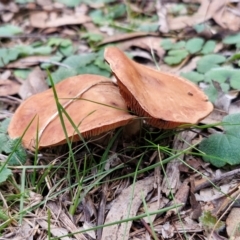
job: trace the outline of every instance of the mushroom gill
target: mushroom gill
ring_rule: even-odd
[[[121,94],[125,100],[129,108],[138,116],[145,117],[147,122],[151,125],[159,128],[168,129],[175,128],[183,124],[195,124],[208,115],[213,109],[213,105],[208,100],[207,96],[193,83],[181,77],[170,74],[153,69],[137,63],[130,59],[120,50],[116,47],[109,47],[105,49],[105,59],[116,77]]]
[[[118,88],[111,80],[101,76],[86,74],[68,78],[55,85],[56,90],[60,104],[64,107],[69,116],[76,126],[83,137],[90,137],[127,124],[136,117],[128,113],[126,105],[120,93]],[[66,142],[66,137],[64,133],[58,113],[58,112],[52,88],[40,93],[32,96],[23,102],[16,111],[9,125],[8,131],[11,138],[21,137],[23,135],[22,142],[25,148],[34,150],[37,140],[39,148],[59,145]],[[74,141],[78,141],[80,138],[68,118],[63,114],[64,123],[67,131],[67,137]],[[24,135],[23,133],[27,128],[32,119],[33,121]],[[38,140],[35,139],[38,131]]]

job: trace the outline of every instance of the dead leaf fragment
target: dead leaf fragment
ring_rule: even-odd
[[[50,210],[53,215],[55,215],[55,218],[59,217],[59,219],[62,223],[65,228],[71,233],[77,232],[74,235],[74,237],[78,240],[84,240],[88,239],[81,233],[77,233],[81,231],[80,230],[72,221],[64,211],[60,208],[61,204],[60,203],[56,204],[55,202],[51,201],[50,200],[47,204],[47,206]],[[60,235],[60,232],[59,233]]]
[[[136,216],[137,211],[142,203],[142,201],[146,196],[153,188],[154,177],[150,177],[139,181],[133,184],[127,188],[123,190],[119,196],[115,199],[111,208],[106,218],[105,224],[112,223],[116,221],[123,220],[132,217]],[[131,221],[119,224],[115,224],[111,226],[103,228],[102,239],[106,239],[117,240],[123,239],[123,235],[127,239],[129,239],[129,233],[131,226]]]
[[[230,239],[234,239],[239,240],[240,238],[240,231],[239,227],[240,219],[240,209],[238,208],[232,208],[231,211],[226,220],[227,230],[228,236],[232,238]]]
[[[236,32],[240,30],[240,18],[239,9],[235,8],[231,8],[227,7],[227,2],[226,5],[221,7],[213,16],[214,21],[222,27],[222,28]]]
[[[32,26],[32,27],[41,28],[49,28],[62,26],[67,25],[71,25],[82,24],[91,21],[91,18],[85,15],[77,13],[72,15],[64,15],[60,17],[56,16],[58,17],[52,19],[50,18],[48,13],[43,11],[41,12],[34,12],[30,14],[30,22]]]
[[[194,25],[202,23],[212,18],[217,11],[223,6],[225,5],[225,1],[213,0],[212,1],[206,0],[202,0],[201,3],[201,5],[196,13],[191,16],[187,16],[171,17],[168,18],[169,29],[172,30],[177,30],[185,28],[185,27],[194,26]]]
[[[25,57],[10,63],[5,67],[9,68],[13,68],[24,69],[38,64],[42,62],[47,61],[52,57],[50,56],[27,56],[29,57]]]
[[[0,96],[5,96],[17,94],[19,90],[20,86],[20,84],[15,81],[9,80],[4,80],[0,79]]]
[[[36,67],[29,75],[26,81],[25,80],[19,90],[19,94],[23,100],[29,97],[34,94],[42,92],[48,89],[48,85],[45,79],[46,79],[46,73],[43,71],[38,67]]]

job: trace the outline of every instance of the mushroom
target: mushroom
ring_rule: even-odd
[[[68,78],[55,85],[56,90],[60,104],[62,105],[72,120],[78,128],[83,137],[90,137],[127,124],[136,117],[128,113],[126,105],[121,95],[117,86],[109,79],[101,76],[87,74],[85,75],[80,75]],[[22,141],[24,147],[33,150],[36,146],[36,138],[38,130],[38,148],[59,145],[67,142],[59,117],[56,103],[52,88],[40,93],[32,96],[23,102],[15,112],[9,126],[8,131],[11,138],[15,138],[23,136]],[[70,122],[63,112],[64,121],[68,137],[74,141],[80,140],[79,136]],[[26,134],[22,135],[26,129]]]
[[[164,129],[170,129],[175,128],[183,124],[195,124],[208,115],[213,109],[213,105],[208,100],[207,96],[193,83],[181,77],[159,71],[153,69],[137,63],[130,59],[120,50],[116,47],[112,46],[105,49],[104,56],[115,76],[122,95],[126,102],[128,107],[138,116],[146,117],[146,121],[153,126]]]

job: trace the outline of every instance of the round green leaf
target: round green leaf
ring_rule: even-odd
[[[176,42],[173,46],[172,49],[183,49],[185,47],[186,43],[185,41],[178,41],[180,42]]]
[[[201,52],[203,54],[209,54],[213,52],[215,48],[216,44],[216,42],[212,40],[208,40],[204,45]]]
[[[0,28],[0,36],[13,36],[19,34],[23,32],[22,29],[16,26],[10,24],[6,24],[8,25],[5,25],[1,27]]]
[[[193,38],[189,40],[188,40],[186,44],[186,49],[192,54],[199,52],[202,48],[204,41],[202,38]]]
[[[226,37],[223,39],[223,43],[228,44],[236,44],[240,43],[240,33],[238,33],[236,34],[230,35]]]
[[[224,63],[226,60],[227,59],[223,56],[219,54],[209,54],[204,56],[200,59],[198,60],[197,65],[197,71],[201,73],[205,73],[213,68],[219,67],[219,64]]]
[[[9,176],[12,175],[12,171],[5,166],[6,167],[0,166],[0,184],[6,181]]]
[[[206,154],[202,157],[206,162],[210,162],[212,164],[217,167],[221,167],[226,164],[235,165],[240,163],[240,150],[239,152],[240,144],[240,113],[229,115],[223,118],[223,127],[226,132],[222,133],[212,134],[209,138],[205,139],[200,143],[199,147],[200,151],[204,152]]]
[[[210,82],[212,80],[216,81],[220,83],[230,83],[230,86],[234,89],[240,90],[240,77],[239,79],[240,74],[240,70],[236,69],[226,68],[215,68],[213,69],[212,69],[205,74],[205,81],[209,81]]]
[[[165,50],[169,50],[173,48],[174,44],[172,40],[167,38],[162,40],[160,46],[161,44],[161,47]]]
[[[193,82],[197,83],[204,80],[204,75],[199,73],[195,71],[189,71],[191,72],[181,73],[181,77],[182,76]]]

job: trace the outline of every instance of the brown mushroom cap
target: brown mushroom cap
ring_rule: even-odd
[[[84,137],[88,137],[96,135],[126,124],[136,117],[129,114],[125,103],[119,92],[118,87],[111,82],[111,80],[101,76],[87,74],[68,78],[55,85],[56,90],[58,95],[59,101],[69,115]],[[35,148],[37,129],[38,126],[39,139],[38,142],[39,148],[58,145],[65,143],[66,139],[58,114],[56,104],[52,88],[40,93],[32,96],[22,103],[14,114],[9,126],[8,131],[11,138],[16,138],[21,136],[33,118],[35,119],[23,137],[22,142],[25,147],[31,149]],[[69,138],[73,137],[73,142],[80,139],[74,128],[63,113],[65,124]]]
[[[207,96],[193,83],[181,77],[167,73],[158,71],[137,63],[130,59],[120,50],[116,47],[109,47],[105,49],[105,58],[117,79],[120,91],[127,104],[138,116],[142,116],[147,118],[147,122],[152,125],[159,128],[169,129],[177,127],[183,124],[195,124],[208,115],[213,109],[213,105],[208,100]]]

